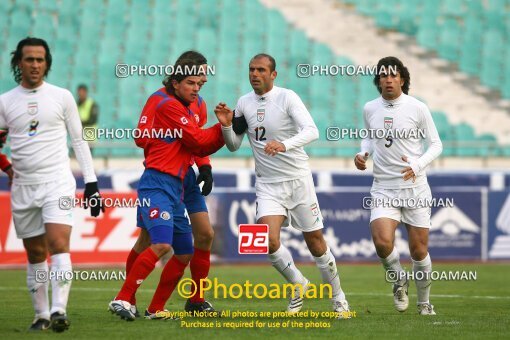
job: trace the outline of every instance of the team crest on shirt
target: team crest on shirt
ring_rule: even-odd
[[[166,211],[162,211],[164,212],[161,212],[161,218],[164,220],[169,220],[170,218],[170,213]]]
[[[39,124],[39,121],[34,119],[30,122],[28,135],[31,136],[32,136],[36,135],[37,131],[37,128]]]
[[[393,118],[391,117],[384,117],[384,128],[387,129],[392,129],[393,125]]]
[[[260,108],[258,109],[257,110],[257,120],[258,122],[262,122],[264,120],[265,114],[265,110],[264,108]]]
[[[317,203],[313,203],[311,206],[312,215],[314,216],[318,216],[319,215],[319,211]]]
[[[27,110],[28,114],[33,115],[37,114],[38,110],[38,103],[36,102],[29,102],[28,105]]]
[[[197,124],[199,124],[200,120],[200,118],[198,114],[194,114],[194,116],[196,120]]]
[[[140,120],[140,124],[146,124],[147,120],[147,116],[143,115],[145,116],[142,116]]]

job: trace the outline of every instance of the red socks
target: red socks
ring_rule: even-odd
[[[190,269],[192,278],[195,283],[197,288],[196,293],[189,299],[193,303],[200,303],[205,301],[204,297],[200,297],[200,280],[207,278],[209,272],[210,266],[210,251],[205,251],[194,247],[194,253],[190,263]]]
[[[187,264],[181,263],[174,255],[168,262],[165,266],[163,270],[156,290],[150,305],[149,304],[148,310],[150,313],[154,313],[158,311],[164,310],[165,304],[170,297],[177,284],[183,275]]]
[[[141,253],[140,253],[134,262],[127,275],[126,279],[120,291],[115,299],[118,300],[130,301],[132,296],[133,296],[140,285],[154,269],[156,264],[159,259],[157,255],[153,251],[151,248],[148,248]]]
[[[126,263],[126,277],[128,276],[131,270],[136,259],[139,255],[134,249],[135,248],[132,248],[127,258]],[[136,292],[132,295],[131,299],[127,300],[133,305],[136,305]]]

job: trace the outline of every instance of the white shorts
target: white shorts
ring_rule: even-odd
[[[286,216],[288,224],[303,232],[309,232],[321,229],[323,228],[323,219],[320,210],[316,194],[312,174],[302,178],[294,180],[274,183],[256,183],[256,194],[257,198],[256,207],[256,216],[257,220],[264,216],[279,215]]]
[[[75,197],[76,185],[76,181],[71,173],[65,173],[57,180],[45,183],[30,185],[13,184],[11,190],[11,204],[14,223],[17,237],[21,239],[29,238],[41,235],[45,233],[44,223],[52,223],[63,224],[73,226],[74,222],[72,209],[61,209],[59,205],[59,199],[62,197]]]
[[[431,206],[423,203],[431,201],[432,197],[430,188],[428,183],[414,188],[390,189],[376,188],[372,187],[371,192],[372,202],[370,222],[380,218],[389,218],[415,227],[430,228],[431,224]]]

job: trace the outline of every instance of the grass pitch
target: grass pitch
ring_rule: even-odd
[[[356,312],[356,317],[349,320],[259,317],[210,319],[198,318],[186,318],[180,321],[159,321],[139,319],[133,322],[123,321],[107,312],[107,305],[122,285],[122,281],[74,281],[69,302],[68,313],[71,323],[70,330],[59,335],[47,330],[41,334],[31,334],[26,331],[33,318],[33,311],[25,284],[25,270],[0,270],[0,294],[3,307],[0,312],[0,334],[7,338],[53,337],[79,339],[112,338],[137,339],[172,339],[180,336],[193,338],[248,339],[258,338],[315,339],[348,337],[353,338],[375,338],[380,339],[405,337],[422,338],[505,338],[510,332],[510,290],[508,280],[510,276],[510,264],[434,264],[434,271],[476,271],[477,281],[437,281],[432,284],[431,300],[438,316],[419,316],[416,310],[416,290],[413,282],[410,286],[410,307],[404,314],[394,311],[390,284],[385,282],[383,270],[380,265],[339,265],[343,289],[346,293],[352,311]],[[212,266],[209,278],[217,278],[219,282],[227,285],[249,281],[253,284],[262,283],[266,285],[284,282],[269,264],[261,265]],[[283,299],[214,299],[209,294],[208,298],[217,309],[235,311],[275,312],[284,310],[287,302]],[[137,304],[142,312],[149,303],[158,280],[161,269],[156,269],[142,285],[139,291]],[[331,311],[330,301],[322,299],[307,299],[303,311]],[[319,272],[313,265],[301,265],[302,272],[315,284],[321,283]],[[185,299],[174,293],[167,305],[168,310],[178,311],[183,309]],[[199,321],[213,328],[197,327]],[[253,328],[241,327],[252,324]]]

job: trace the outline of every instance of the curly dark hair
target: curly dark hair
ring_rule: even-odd
[[[196,51],[190,50],[183,52],[178,58],[174,67],[178,64],[185,60],[189,62],[193,62],[194,64],[199,65],[207,64],[207,60],[204,55]],[[171,85],[172,75],[167,75],[163,81],[163,85],[167,88],[171,87]]]
[[[21,71],[18,65],[22,58],[22,53],[23,47],[28,46],[43,46],[46,52],[45,57],[47,68],[44,76],[47,76],[51,68],[52,62],[52,58],[49,47],[46,41],[42,39],[33,37],[28,37],[18,42],[17,49],[11,52],[11,69],[14,76],[15,82],[19,84],[22,80]]]
[[[409,91],[410,85],[410,74],[408,70],[399,59],[395,57],[389,56],[379,60],[377,66],[377,72],[374,78],[373,82],[376,87],[381,94],[382,90],[379,84],[380,74],[379,74],[381,69],[389,71],[389,67],[396,67],[399,73],[401,78],[404,80],[404,84],[402,86],[402,92],[407,95]]]
[[[175,94],[175,91],[172,82],[174,80],[179,83],[186,78],[190,76],[198,76],[202,74],[202,72],[200,69],[201,63],[195,60],[191,59],[180,59],[174,66],[173,73],[167,77],[163,83],[166,89],[167,93],[171,94]]]

